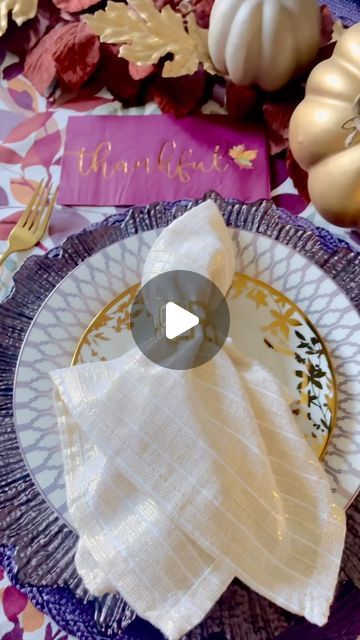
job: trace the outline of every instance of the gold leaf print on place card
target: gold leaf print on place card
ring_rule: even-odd
[[[253,169],[253,161],[258,157],[258,151],[254,149],[247,149],[245,145],[241,144],[240,145],[236,145],[229,149],[229,155],[240,168],[249,169]]]

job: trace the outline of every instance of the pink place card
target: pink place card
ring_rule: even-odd
[[[258,126],[235,122],[226,116],[195,116],[179,119],[166,115],[144,116],[82,116],[69,117],[62,167],[60,189],[58,200],[61,204],[95,206],[145,204],[160,200],[170,200],[201,197],[209,189],[217,190],[223,197],[235,197],[245,201],[253,201],[270,196],[268,151],[264,131]]]

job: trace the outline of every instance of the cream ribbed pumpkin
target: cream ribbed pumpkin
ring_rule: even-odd
[[[296,72],[312,60],[317,53],[320,43],[320,11],[317,0],[215,0],[210,17],[209,38],[208,40],[210,55],[215,66],[223,75],[227,75],[234,83],[245,86],[254,83],[266,90],[272,91],[280,88],[286,84]]]

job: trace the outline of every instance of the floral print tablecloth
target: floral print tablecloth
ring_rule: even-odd
[[[12,586],[6,576],[4,571],[0,566],[0,636],[1,640],[71,640],[72,636],[67,635],[59,629],[57,625],[34,607],[25,595]]]
[[[42,179],[51,177],[55,184],[59,184],[61,160],[67,119],[71,115],[84,113],[120,115],[124,113],[157,113],[158,109],[153,103],[145,107],[125,110],[105,92],[87,98],[85,91],[82,96],[54,109],[53,105],[38,94],[22,74],[22,68],[16,57],[3,51],[0,44],[0,253],[6,248],[6,240],[37,183]],[[0,640],[70,640],[70,636],[64,634],[50,618],[37,611],[24,595],[12,587],[0,566]],[[64,207],[56,206],[48,232],[39,245],[31,252],[11,255],[0,271],[0,302],[9,292],[12,285],[12,276],[29,253],[41,253],[57,245],[68,235],[119,210],[115,208]],[[300,215],[344,238],[360,250],[360,237],[358,233],[339,229],[327,224],[317,213],[311,205],[307,206],[297,193],[286,171],[284,161],[280,158],[272,158],[272,195],[277,204],[289,210],[295,215]],[[206,112],[222,112],[217,103],[209,103],[206,107]],[[352,12],[356,11],[359,3],[350,1]],[[336,8],[344,8],[344,2],[336,0]]]

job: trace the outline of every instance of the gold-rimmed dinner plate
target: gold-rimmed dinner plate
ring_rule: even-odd
[[[255,357],[264,364],[286,385],[294,399],[293,410],[306,438],[319,457],[324,453],[336,420],[336,384],[330,356],[326,346],[313,325],[300,308],[281,292],[265,282],[237,272],[227,298],[231,317],[230,335],[239,348],[249,356]],[[103,308],[91,322],[80,339],[72,359],[72,365],[97,361],[105,361],[122,355],[133,346],[131,334],[130,309],[141,284],[137,283],[118,295]]]
[[[236,249],[236,277],[229,295],[231,320],[230,333],[241,350],[266,365],[289,389],[295,398],[294,411],[300,427],[310,444],[323,459],[337,502],[345,508],[357,490],[360,465],[360,439],[354,389],[356,382],[355,372],[360,370],[360,355],[352,349],[353,342],[360,344],[360,326],[358,313],[343,292],[326,273],[297,251],[266,236],[240,229],[229,229]],[[70,365],[74,358],[77,363],[116,357],[135,345],[128,327],[131,303],[140,281],[145,258],[160,230],[155,229],[129,238],[99,251],[76,268],[50,295],[34,320],[20,355],[15,382],[14,411],[18,438],[28,468],[41,493],[61,517],[67,519],[67,512],[61,453],[49,374],[52,370]]]

